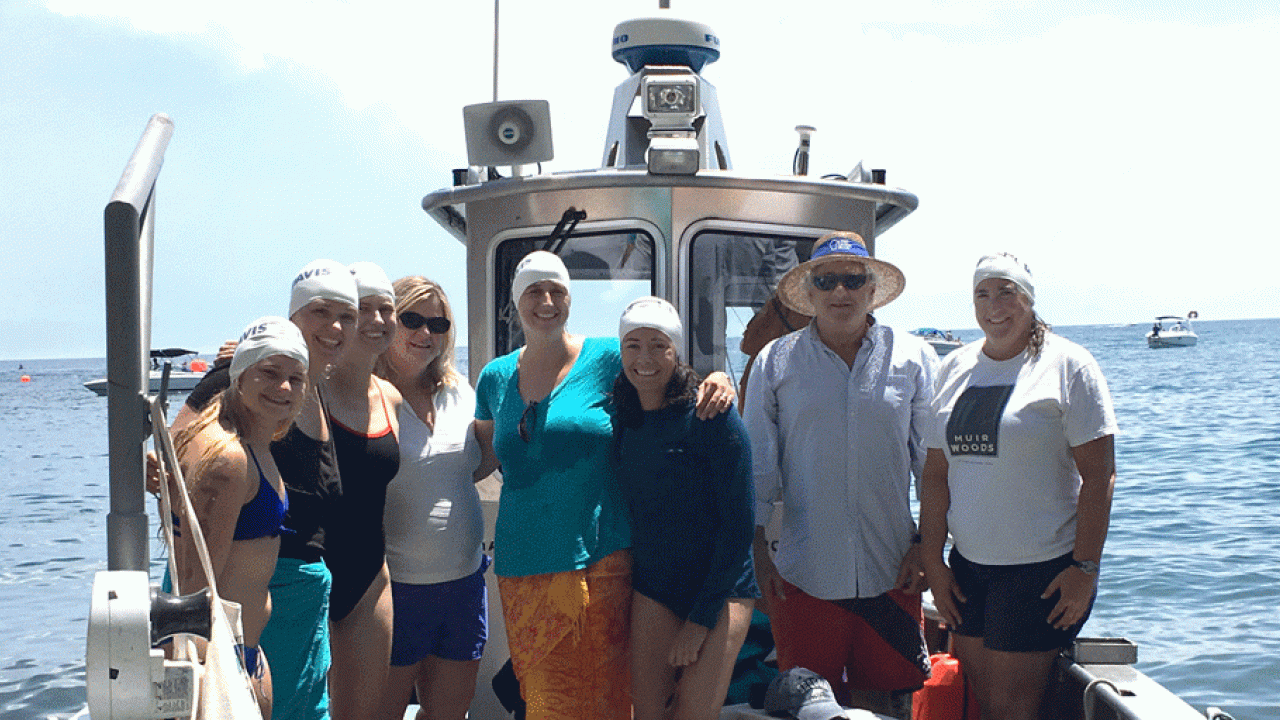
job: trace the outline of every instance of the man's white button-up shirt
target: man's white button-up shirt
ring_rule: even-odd
[[[915,528],[909,497],[912,472],[919,479],[925,459],[924,439],[932,424],[930,408],[939,361],[935,352],[921,339],[876,323],[869,327],[852,367],[822,342],[813,324],[767,344],[756,359],[746,390],[745,420],[752,443],[757,525],[767,526],[775,500],[781,500],[782,522],[775,562],[781,577],[810,595],[828,600],[878,596],[892,589]]]

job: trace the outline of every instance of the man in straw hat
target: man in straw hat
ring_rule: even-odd
[[[911,692],[921,687],[929,669],[921,628],[920,592],[925,588],[915,523],[908,503],[912,472],[919,479],[926,453],[921,440],[928,423],[938,357],[923,340],[877,323],[870,313],[900,295],[906,281],[897,266],[871,257],[858,234],[842,231],[818,239],[809,260],[790,270],[781,280],[777,294],[789,308],[814,318],[806,327],[770,342],[760,353],[748,384],[745,418],[752,444],[757,507],[755,558],[763,608],[770,614],[780,670],[803,666],[827,678],[841,703],[909,719]],[[765,531],[776,501],[782,512],[776,557],[771,558]]]

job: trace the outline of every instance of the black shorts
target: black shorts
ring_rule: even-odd
[[[983,646],[989,649],[1016,652],[1033,652],[1053,650],[1069,646],[1078,634],[1093,609],[1096,592],[1081,620],[1065,630],[1059,630],[1049,623],[1048,619],[1059,598],[1058,592],[1044,600],[1041,595],[1057,575],[1073,563],[1071,553],[1044,562],[1016,565],[982,565],[970,562],[952,547],[949,563],[960,591],[968,600],[964,603],[957,603],[962,623],[954,632],[959,635],[983,638]]]

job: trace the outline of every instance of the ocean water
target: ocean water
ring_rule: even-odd
[[[1057,331],[1093,351],[1108,378],[1122,429],[1117,441],[1118,481],[1099,600],[1085,635],[1128,637],[1139,645],[1139,668],[1198,708],[1217,705],[1241,720],[1280,720],[1280,540],[1275,532],[1280,503],[1280,354],[1274,349],[1280,320],[1198,322],[1199,346],[1149,351],[1142,339],[1148,325],[1062,327]],[[0,720],[84,716],[84,650],[89,594],[94,572],[105,568],[107,492],[106,402],[80,385],[104,373],[103,360],[76,360],[0,362]]]

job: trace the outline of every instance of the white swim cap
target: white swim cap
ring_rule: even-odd
[[[358,308],[358,296],[355,278],[347,267],[334,261],[321,259],[313,261],[304,267],[293,280],[289,310],[290,318],[300,309],[316,299],[325,299],[338,301]]]
[[[236,347],[230,367],[230,375],[232,386],[245,370],[262,360],[272,356],[281,355],[296,359],[302,363],[305,372],[309,364],[307,347],[301,332],[295,324],[284,318],[273,316],[266,316],[256,320],[245,329]]]
[[[977,288],[978,284],[985,280],[995,278],[1008,280],[1014,283],[1029,299],[1034,304],[1035,299],[1034,286],[1031,273],[1028,266],[1020,261],[1013,255],[1006,253],[998,253],[984,256],[979,260],[973,276],[973,289]]]
[[[550,252],[539,250],[530,253],[523,258],[517,266],[512,282],[512,303],[517,303],[525,290],[531,285],[538,282],[550,280],[560,283],[568,292],[570,288],[569,283],[570,279],[568,271],[560,257]]]
[[[648,296],[632,301],[623,312],[619,325],[619,338],[623,340],[629,332],[638,328],[653,328],[667,335],[676,349],[678,356],[683,354],[683,327],[677,311],[667,300],[658,297]]]
[[[362,299],[371,296],[378,296],[387,298],[394,304],[396,300],[395,292],[391,282],[383,270],[377,265],[371,262],[357,262],[350,265],[349,269],[356,282],[358,298]]]

